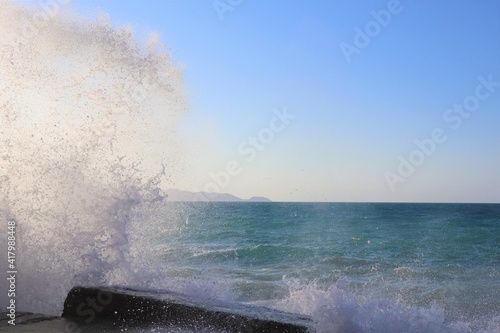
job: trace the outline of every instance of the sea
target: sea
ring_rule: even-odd
[[[16,2],[4,1],[0,13],[0,220],[5,231],[0,231],[1,272],[16,270],[15,298],[17,310],[60,315],[67,292],[74,286],[126,286],[140,289],[171,290],[197,298],[256,305],[311,316],[316,333],[441,333],[500,333],[500,204],[233,202],[170,202],[164,190],[177,187],[180,179],[189,179],[189,163],[194,163],[199,146],[191,147],[191,142],[204,143],[201,131],[195,139],[187,140],[181,123],[190,110],[181,67],[170,55],[169,50],[155,35],[145,41],[135,35],[133,27],[116,28],[105,15],[95,20],[80,17],[63,1],[53,2],[51,6],[24,6]],[[8,296],[9,280],[0,278],[0,306],[5,309],[13,297]],[[13,243],[16,260],[7,261],[7,248]],[[171,332],[170,328],[157,327],[143,332]]]
[[[174,280],[183,279],[187,285],[194,282],[198,288],[210,288],[200,292],[216,297],[222,280],[222,293],[219,297],[278,308],[287,311],[312,315],[319,332],[498,332],[500,305],[500,204],[357,203],[301,203],[235,202],[199,203],[170,203],[166,206],[180,213],[169,223],[174,229],[165,236],[159,234],[157,240],[162,249],[159,253],[166,265],[174,268],[168,273]]]

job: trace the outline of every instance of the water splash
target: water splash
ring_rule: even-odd
[[[161,189],[169,184],[169,163],[178,157],[180,144],[175,137],[177,118],[188,109],[182,86],[182,70],[174,64],[165,50],[158,51],[157,39],[153,38],[147,46],[138,42],[130,29],[115,29],[105,20],[93,22],[77,18],[61,5],[58,15],[46,15],[42,21],[36,9],[27,9],[9,1],[3,1],[0,16],[0,112],[0,217],[2,221],[15,220],[18,226],[17,243],[18,286],[17,303],[23,310],[59,314],[65,293],[75,284],[145,284],[143,277],[138,273],[148,262],[149,255],[140,246],[147,241],[139,225],[156,222],[154,211],[164,199]],[[7,238],[3,236],[0,245],[5,248]],[[2,295],[1,304],[6,304],[6,296]],[[5,290],[6,282],[2,279],[1,289]]]
[[[500,317],[496,316],[485,321],[462,321],[448,322],[445,318],[445,309],[435,302],[429,307],[411,306],[393,299],[380,299],[355,295],[347,291],[347,281],[340,280],[328,288],[319,287],[315,282],[303,285],[297,281],[289,281],[290,295],[280,303],[279,307],[288,311],[309,315],[313,318],[317,333],[372,333],[397,332],[420,333],[492,333],[499,332]]]

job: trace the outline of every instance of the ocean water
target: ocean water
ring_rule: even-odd
[[[167,236],[158,235],[156,241],[162,245],[158,254],[166,266],[174,268],[168,274],[178,281],[183,280],[187,286],[192,281],[204,281],[199,287],[214,284],[208,291],[212,297],[224,297],[312,315],[321,332],[442,332],[497,331],[500,308],[500,204],[350,203],[168,203],[166,208],[180,213],[167,223],[176,229]],[[220,287],[224,295],[215,294]]]
[[[5,229],[0,238],[0,248],[7,250],[7,222],[16,222],[16,310],[60,315],[66,294],[75,285],[114,285],[173,290],[197,297],[264,305],[286,311],[311,315],[318,333],[354,332],[358,333],[391,332],[500,332],[500,205],[343,203],[169,203],[162,189],[176,187],[176,180],[189,170],[182,162],[190,159],[190,148],[179,134],[178,125],[189,105],[185,96],[181,69],[170,57],[166,46],[153,37],[148,41],[137,40],[131,28],[117,29],[104,18],[95,21],[79,18],[63,0],[49,8],[32,6],[28,9],[11,1],[3,1],[0,13],[0,218]],[[7,307],[7,279],[0,279],[0,306]],[[1,260],[0,270],[8,272],[7,260]]]

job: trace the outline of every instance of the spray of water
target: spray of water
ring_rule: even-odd
[[[161,189],[169,185],[169,168],[180,150],[175,134],[177,118],[187,109],[182,87],[182,72],[154,37],[148,44],[138,42],[130,29],[115,29],[104,20],[93,22],[75,17],[62,2],[48,11],[41,8],[27,9],[9,1],[3,1],[0,16],[0,173],[0,217],[6,233],[8,219],[17,222],[17,304],[23,310],[59,314],[65,294],[74,284],[144,284],[143,274],[138,273],[148,266],[150,255],[141,247],[148,230],[148,218],[153,225],[156,216],[153,212],[164,199]],[[6,249],[6,236],[0,240],[1,249]],[[0,299],[2,308],[7,301],[3,292]],[[1,290],[7,290],[5,279],[1,279]]]

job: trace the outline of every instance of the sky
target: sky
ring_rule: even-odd
[[[155,32],[168,47],[175,61],[184,67],[186,93],[190,102],[190,110],[180,126],[187,142],[193,146],[184,173],[174,185],[183,190],[231,193],[240,197],[265,196],[275,201],[480,202],[500,202],[500,2],[493,0],[432,1],[428,0],[353,1],[257,0],[123,0],[73,0],[71,5],[79,15],[95,19],[100,14],[107,13],[113,25],[118,27],[131,26],[140,40]]]

